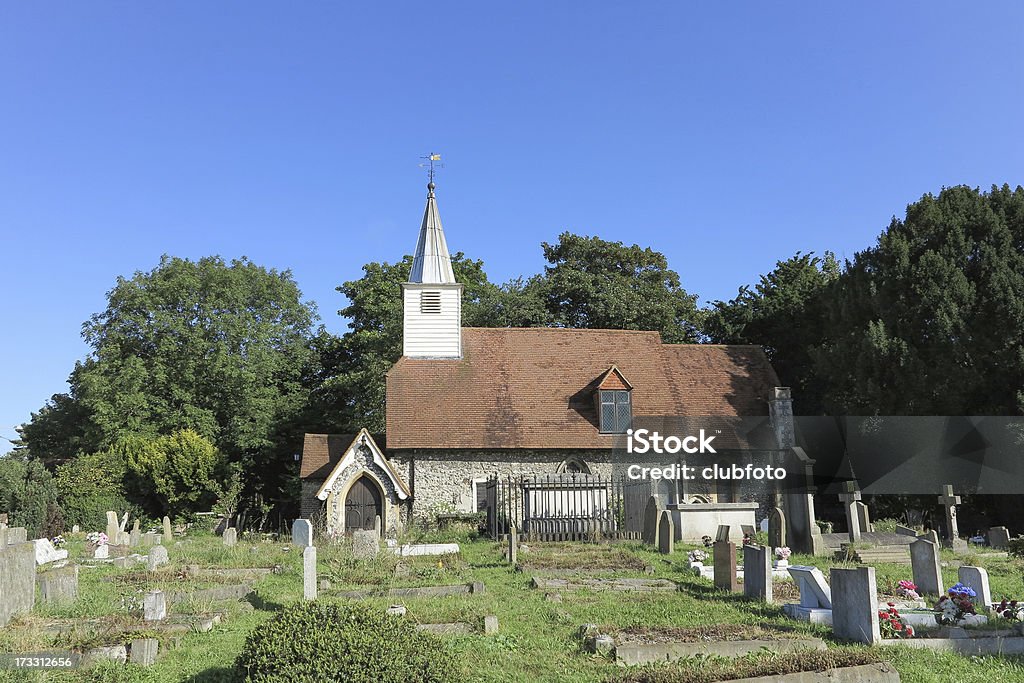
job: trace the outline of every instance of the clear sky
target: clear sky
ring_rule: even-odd
[[[0,437],[6,437],[54,392],[65,391],[68,372],[88,351],[79,336],[81,323],[101,309],[116,276],[154,268],[162,253],[193,258],[218,253],[293,272],[306,297],[316,302],[328,329],[344,332],[338,283],[358,277],[364,262],[397,259],[413,249],[426,190],[417,157],[434,150],[444,155],[437,195],[450,247],[482,260],[495,282],[541,270],[540,244],[567,230],[658,248],[701,302],[727,298],[797,250],[851,255],[867,246],[907,204],[946,185],[1024,184],[1024,4],[1017,2],[732,3],[480,2],[9,2],[0,3],[0,285],[4,325],[0,338]]]

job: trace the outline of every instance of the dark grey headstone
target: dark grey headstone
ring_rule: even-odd
[[[918,593],[938,596],[944,593],[938,545],[924,538],[920,538],[909,545],[910,546],[913,580],[918,587]]]
[[[662,507],[660,500],[657,496],[650,496],[644,510],[642,538],[643,542],[651,545],[655,545],[657,541],[657,529],[658,521]]]
[[[657,543],[658,549],[661,554],[672,554],[674,550],[674,525],[671,512],[667,510],[663,510],[660,515],[657,531]]]
[[[714,584],[716,588],[734,592],[738,591],[738,582],[736,568],[736,545],[727,541],[716,541],[713,546],[714,578]]]
[[[768,548],[753,544],[743,546],[744,570],[744,595],[748,598],[766,602],[772,602],[772,577],[771,554]]]
[[[996,548],[1007,548],[1009,544],[1010,536],[1008,528],[1004,526],[997,526],[989,529],[988,534],[988,542],[991,547]]]

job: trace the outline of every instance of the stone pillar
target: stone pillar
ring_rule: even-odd
[[[795,445],[795,430],[792,403],[791,389],[787,387],[774,387],[769,400],[769,415],[779,448],[783,450],[791,448]]]
[[[508,556],[509,562],[514,568],[517,564],[518,542],[518,532],[515,524],[511,524],[510,527],[508,537]]]
[[[316,565],[317,551],[315,546],[308,546],[303,549],[303,596],[305,600],[315,600],[317,597],[317,570]]]
[[[164,516],[162,522],[163,527],[162,532],[162,539],[164,544],[170,544],[173,540],[173,532],[169,516]]]
[[[844,569],[834,568],[830,570],[830,582],[833,612],[833,631],[837,639],[873,645],[881,641],[875,571],[875,567],[863,566],[852,569]]]
[[[750,544],[743,547],[744,567],[744,595],[749,598],[771,603],[773,590],[772,577],[771,552],[766,547]]]

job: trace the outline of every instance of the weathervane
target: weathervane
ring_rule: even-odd
[[[426,163],[421,163],[418,165],[422,168],[428,168],[428,182],[433,185],[435,170],[435,162],[440,162],[441,155],[436,153],[431,153],[426,156],[419,158],[426,160]],[[444,164],[438,163],[436,165],[437,168],[444,168]]]

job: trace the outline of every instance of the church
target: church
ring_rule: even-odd
[[[626,465],[619,456],[626,432],[639,416],[712,416],[731,418],[792,414],[789,390],[781,386],[761,347],[663,343],[658,332],[562,328],[462,328],[462,287],[455,278],[435,196],[435,184],[430,182],[409,280],[394,294],[403,300],[403,355],[387,373],[386,434],[305,434],[301,465],[302,517],[320,520],[322,529],[338,534],[355,529],[372,529],[379,522],[382,535],[396,536],[412,518],[447,513],[483,511],[486,499],[485,486],[492,477],[568,475],[613,477],[622,473]],[[690,490],[675,486],[669,494],[669,502],[707,504],[740,502],[736,487],[714,486]]]

